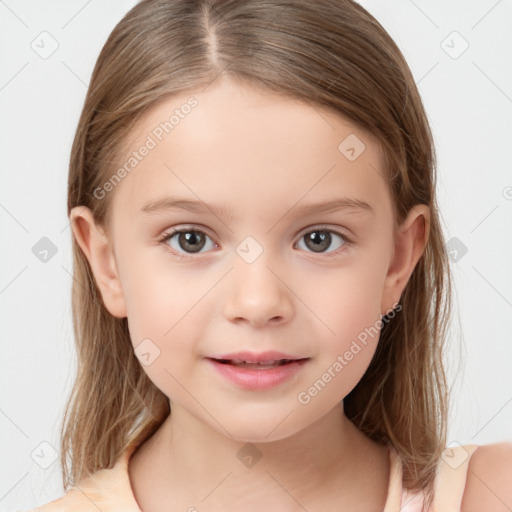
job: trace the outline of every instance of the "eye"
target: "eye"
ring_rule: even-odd
[[[193,254],[198,253],[207,245],[207,240],[211,240],[210,249],[216,246],[216,245],[207,234],[200,230],[185,228],[187,229],[174,230],[170,233],[166,233],[159,241],[161,243],[170,246],[172,250],[180,255],[185,255],[180,251],[184,251],[187,254]]]
[[[330,253],[327,255],[331,256],[331,253],[337,252],[337,249],[342,248],[350,242],[347,237],[336,231],[322,227],[318,227],[302,235],[299,241],[299,245],[303,239],[307,248],[316,253]],[[335,241],[336,245],[331,251],[326,251]],[[341,240],[341,242],[336,242],[336,239]]]

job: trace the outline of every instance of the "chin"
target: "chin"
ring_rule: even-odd
[[[282,440],[290,437],[306,428],[307,424],[298,423],[294,413],[290,411],[286,414],[275,414],[259,412],[252,414],[244,413],[242,416],[239,412],[234,418],[219,418],[219,422],[225,429],[215,423],[211,426],[221,434],[235,440],[246,443],[267,443]]]

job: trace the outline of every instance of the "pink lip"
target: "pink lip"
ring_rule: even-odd
[[[306,363],[309,358],[298,359],[289,356],[284,358],[282,353],[277,357],[275,352],[272,353],[268,352],[263,355],[259,354],[257,360],[251,362],[267,361],[281,359],[296,359],[288,363],[270,368],[257,369],[240,367],[220,362],[215,358],[206,358],[220,374],[242,388],[248,390],[264,390],[272,388],[279,385],[292,378],[301,368]],[[234,353],[230,357],[249,362],[248,354],[243,355],[238,353],[236,358]],[[218,359],[230,359],[227,357],[222,357]],[[257,356],[252,355],[253,358]]]
[[[256,363],[265,361],[280,360],[286,359],[291,360],[298,360],[303,358],[274,351],[264,351],[259,353],[246,351],[243,351],[235,353],[220,355],[216,355],[210,356],[211,359],[226,360],[240,360],[252,363]]]

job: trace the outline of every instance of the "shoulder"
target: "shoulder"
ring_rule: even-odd
[[[89,510],[89,507],[83,508],[88,503],[84,503],[84,500],[80,498],[75,489],[71,489],[63,496],[57,499],[25,512],[67,512],[81,510]]]
[[[45,504],[40,506],[23,512],[64,512],[66,509],[66,495]]]
[[[82,479],[79,484],[70,486],[64,496],[39,507],[25,512],[120,512],[141,512],[136,501],[131,488],[127,467],[128,458],[132,448],[124,452],[113,467],[101,469]]]
[[[484,445],[480,445],[472,455],[470,459],[467,471],[466,484],[461,505],[461,512],[480,512],[484,509],[488,512],[509,512],[512,508],[512,442],[503,442]]]

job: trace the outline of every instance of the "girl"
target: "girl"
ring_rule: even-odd
[[[511,505],[511,444],[446,447],[447,389],[441,354],[450,312],[450,274],[435,194],[435,161],[431,132],[417,88],[402,54],[379,23],[352,0],[143,0],[113,30],[96,63],[72,149],[67,210],[72,223],[74,256],[73,311],[79,370],[63,423],[61,457],[66,495],[38,510],[223,511],[407,510],[508,510]]]

